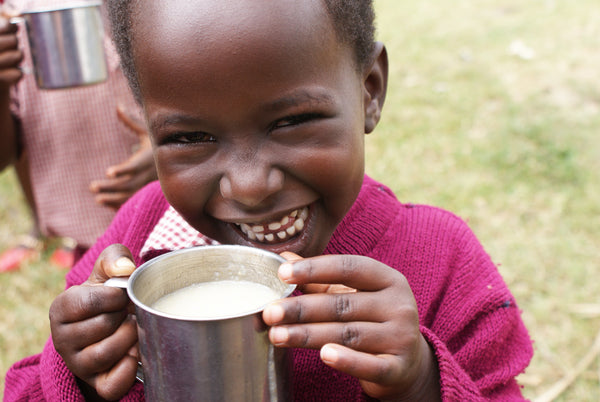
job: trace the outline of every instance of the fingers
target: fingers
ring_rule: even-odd
[[[115,333],[99,342],[90,345],[77,354],[72,362],[79,372],[82,379],[95,388],[97,393],[104,398],[110,400],[118,399],[124,395],[134,383],[139,359],[137,349],[137,333],[135,320],[130,316],[118,329]]]
[[[126,161],[118,165],[111,166],[107,170],[107,179],[97,180],[90,183],[90,191],[96,195],[96,202],[101,204],[119,208],[130,196],[149,182],[157,179],[157,175],[151,148],[147,149],[141,149],[135,153]]]
[[[396,344],[398,339],[406,335],[399,333],[395,333],[398,338],[388,339],[395,325],[388,323],[376,323],[360,322],[338,323],[328,322],[330,323],[280,326],[273,326],[269,332],[269,339],[275,346],[317,349],[328,343],[333,343],[347,347],[357,351],[374,354],[385,353],[401,353],[402,346]],[[408,339],[402,342],[404,346],[410,345],[413,337],[419,334],[410,334]]]
[[[143,184],[156,177],[154,161],[151,146],[140,147],[136,152],[132,154],[130,158],[120,164],[109,167],[106,172],[106,176],[109,178],[116,178],[120,176],[130,175],[134,177],[141,176],[145,179],[140,183]],[[149,178],[145,178],[145,176],[150,176]]]
[[[303,293],[326,293],[328,292],[332,293],[353,292],[356,290],[342,285],[314,284],[306,284],[298,287]],[[303,259],[302,257],[292,252],[284,251],[280,255],[290,262],[297,261]]]
[[[320,353],[321,360],[330,367],[363,380],[380,384],[393,384],[400,377],[405,370],[402,360],[396,356],[388,354],[374,355],[369,353],[359,352],[337,344],[326,344],[321,348]]]
[[[71,287],[57,297],[51,305],[49,312],[50,317],[50,321],[60,325],[84,321],[102,314],[115,312],[123,314],[121,311],[125,309],[129,303],[129,299],[123,290],[109,287],[99,286],[90,287],[81,285]],[[119,325],[123,317],[119,318],[112,318],[108,316],[103,318],[106,323],[113,319]]]
[[[280,278],[286,282],[304,284],[305,289],[310,286],[326,288],[324,293],[305,294],[276,301],[265,308],[263,318],[266,324],[272,327],[269,332],[270,341],[277,346],[319,348],[328,343],[336,343],[360,352],[399,354],[409,352],[416,339],[420,336],[418,310],[411,290],[405,277],[395,270],[379,262],[365,257],[331,255],[299,260],[282,264],[279,271]]]
[[[19,69],[19,65],[23,59],[23,55],[22,51],[18,49],[18,40],[16,34],[18,29],[16,24],[11,24],[6,18],[0,18],[0,83],[7,85],[11,85],[19,81],[23,75],[21,70]]]
[[[278,300],[270,305],[265,309],[268,323],[272,325],[278,325],[296,323],[325,322],[345,322],[356,321],[383,322],[388,319],[392,306],[385,304],[387,300],[373,293],[368,292],[360,293],[318,294],[305,295]]]
[[[135,320],[128,313],[129,300],[124,292],[120,289],[97,286],[75,286],[70,288],[57,297],[50,307],[50,324],[53,342],[57,351],[63,358],[69,368],[79,377],[87,382],[97,373],[107,370],[119,360],[137,340],[137,333]]]
[[[117,115],[120,121],[122,121],[127,127],[133,131],[139,136],[147,136],[148,131],[147,130],[144,121],[139,118],[135,117],[127,111],[125,106],[118,104],[117,107]]]
[[[390,286],[394,282],[402,279],[402,274],[368,257],[347,255],[325,255],[286,263],[280,265],[279,274],[280,279],[287,283],[304,284],[318,283],[323,284],[342,284],[350,288],[367,291],[376,291]]]
[[[298,260],[286,257],[288,261],[280,266],[279,276],[284,282],[298,284],[305,293],[301,295],[279,300],[267,306],[263,312],[263,320],[269,327],[269,340],[276,346],[285,347],[321,349],[321,357],[325,364],[359,379],[363,388],[370,396],[381,399],[411,396],[420,378],[431,371],[430,366],[422,364],[426,355],[434,360],[427,344],[420,332],[418,311],[414,296],[406,278],[398,271],[382,263],[367,257],[344,255],[328,255]],[[306,293],[307,289],[317,293]]]
[[[133,316],[128,316],[112,334],[104,337],[99,342],[90,343],[78,353],[72,361],[82,372],[93,374],[109,371],[123,356],[129,356],[130,349],[137,343],[137,333],[136,322]]]
[[[107,179],[96,180],[90,183],[90,191],[97,194],[105,193],[126,192],[132,193],[137,189],[132,185],[131,181],[131,177],[124,175],[124,170],[119,170],[119,167],[115,166],[114,170],[110,171],[115,175],[111,176]]]
[[[138,366],[138,358],[132,354],[125,355],[117,364],[115,364],[109,372],[102,373],[95,378],[94,385],[98,394],[106,400],[117,400],[126,394],[133,385],[136,379],[136,374]],[[131,349],[136,349],[135,347]]]
[[[299,287],[304,293],[347,293],[356,292],[356,289],[351,288],[343,285],[337,284],[306,284]],[[292,252],[284,251],[280,255],[290,262],[298,261],[304,258]]]
[[[11,23],[9,17],[7,16],[2,15],[1,17],[0,15],[0,35],[13,34],[17,32],[19,27],[15,24]]]
[[[9,50],[12,51],[18,50],[18,40],[16,36],[13,32],[2,32],[0,35],[0,52],[5,52]],[[8,25],[13,26],[13,23]],[[14,28],[15,33],[17,28]]]
[[[103,251],[97,259],[92,272],[86,283],[89,284],[99,284],[103,283],[109,278],[117,276],[129,276],[136,268],[132,255],[128,248],[120,244],[114,244],[103,250]]]
[[[133,194],[132,192],[119,192],[115,193],[101,193],[95,196],[95,201],[97,204],[105,206],[114,210],[118,210]]]

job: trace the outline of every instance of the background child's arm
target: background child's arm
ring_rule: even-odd
[[[18,144],[15,123],[10,112],[10,87],[21,79],[22,73],[18,67],[23,56],[21,51],[18,48],[18,42],[16,34],[17,30],[16,25],[10,23],[8,18],[0,15],[0,171],[16,161],[18,157]]]
[[[122,245],[112,245],[101,253],[88,280],[82,285],[69,288],[55,299],[50,308],[50,320],[53,342],[57,352],[61,355],[67,366],[79,380],[89,384],[90,388],[82,386],[82,392],[89,392],[95,389],[98,395],[86,395],[86,397],[99,396],[106,399],[116,399],[124,395],[134,383],[138,359],[136,322],[130,315],[132,307],[124,290],[101,286],[109,277],[129,275],[135,268],[128,250]]]

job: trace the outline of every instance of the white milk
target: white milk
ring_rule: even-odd
[[[162,312],[188,318],[212,318],[237,315],[256,310],[281,297],[276,291],[264,285],[248,281],[242,281],[224,280],[194,284],[180,289],[159,298],[151,307]]]

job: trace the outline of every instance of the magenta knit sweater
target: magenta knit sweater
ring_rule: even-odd
[[[440,372],[442,396],[444,401],[467,401],[486,400],[509,401],[523,399],[515,377],[525,369],[532,356],[532,344],[515,301],[493,263],[467,225],[453,214],[433,207],[400,203],[387,187],[366,177],[360,195],[332,238],[325,254],[353,254],[371,257],[399,270],[407,277],[417,302],[422,333],[435,350]],[[67,275],[67,287],[85,282],[99,253],[108,245],[118,242],[127,245],[136,257],[152,230],[168,206],[156,181],[143,189],[122,208],[107,231],[96,244]],[[42,353],[17,362],[7,373],[4,400],[63,401],[84,401],[74,378],[49,340]],[[356,379],[333,370],[321,363],[317,351],[298,349],[294,351],[294,392],[296,401],[369,401]],[[143,387],[138,382],[122,401],[143,401]]]

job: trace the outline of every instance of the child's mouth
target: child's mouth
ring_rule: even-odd
[[[241,231],[251,240],[263,243],[277,243],[284,242],[295,236],[303,230],[308,213],[308,207],[304,207],[293,211],[277,221],[262,223],[246,223],[236,224]]]

